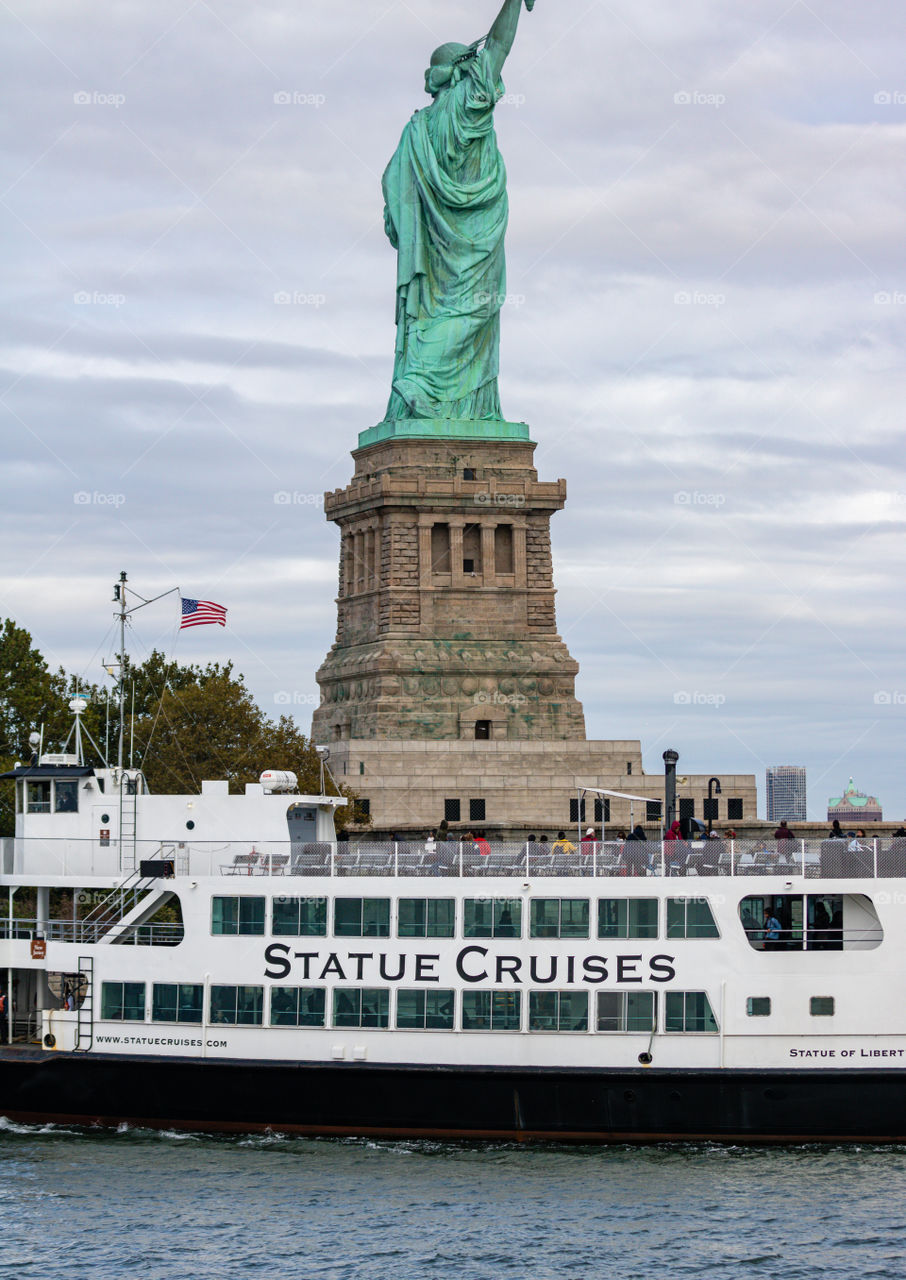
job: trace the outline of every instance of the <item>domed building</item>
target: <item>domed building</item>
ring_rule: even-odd
[[[838,818],[842,827],[862,826],[870,822],[879,822],[883,820],[881,804],[877,798],[863,793],[856,789],[853,779],[851,777],[842,797],[833,797],[829,799],[827,817],[829,822]]]

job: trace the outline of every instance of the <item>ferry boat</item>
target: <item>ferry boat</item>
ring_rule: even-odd
[[[239,796],[214,779],[196,795],[150,795],[140,769],[87,764],[79,752],[36,756],[5,775],[16,787],[16,836],[3,842],[0,977],[7,1013],[0,1023],[0,1113],[19,1121],[419,1138],[602,1141],[905,1141],[906,1137],[906,1004],[903,1000],[906,841],[647,843],[575,840],[546,851],[530,843],[336,840],[333,819],[342,797],[296,795],[294,776],[267,770]],[[28,919],[15,909],[26,889],[36,908]]]

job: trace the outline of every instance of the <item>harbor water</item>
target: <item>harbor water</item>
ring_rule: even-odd
[[[123,1128],[117,1132],[0,1123],[0,1274],[6,1278],[121,1280],[123,1276],[230,1280],[234,1277],[311,1277],[323,1280],[522,1279],[670,1280],[674,1277],[782,1277],[787,1280],[906,1277],[906,1147],[832,1147],[726,1148],[715,1145],[588,1147],[444,1144],[189,1135]]]

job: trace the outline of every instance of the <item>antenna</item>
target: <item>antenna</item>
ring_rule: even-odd
[[[119,604],[119,617],[120,635],[118,687],[119,709],[119,732],[117,758],[117,767],[121,771],[123,767],[124,745],[124,738],[125,666],[126,662],[125,643],[125,628],[127,612],[126,605],[126,588],[127,576],[126,571],[121,571],[118,583],[114,585],[114,592],[113,601]]]
[[[74,717],[73,725],[63,745],[64,753],[69,745],[70,739],[74,737],[75,754],[79,765],[84,765],[83,732],[106,766],[106,757],[88,729],[82,723],[82,717],[87,709],[90,700],[88,695],[77,692],[69,702],[68,706]],[[30,740],[38,737],[33,733]]]
[[[75,753],[79,765],[84,765],[81,718],[87,708],[89,700],[87,696],[77,692],[67,705],[74,716]]]

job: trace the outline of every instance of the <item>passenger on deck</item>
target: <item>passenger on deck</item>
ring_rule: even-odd
[[[595,830],[590,826],[586,831],[581,840],[582,846],[589,845],[594,845],[596,842]],[[591,849],[587,849],[583,848],[582,852],[591,852]]]
[[[647,847],[647,836],[641,824],[637,824],[626,839],[625,857],[628,875],[646,875],[649,869],[649,861]]]
[[[763,938],[765,950],[778,950],[781,946],[781,926],[779,922],[769,909],[765,909],[764,915]]]
[[[842,830],[838,819],[833,819],[832,827],[828,835],[828,839],[844,839],[844,834]]]
[[[5,1043],[8,1037],[8,1026],[7,997],[5,992],[0,991],[0,1041]]]
[[[667,841],[678,841],[682,840],[682,832],[680,820],[675,820],[669,829],[665,834],[664,839]]]
[[[431,875],[439,875],[441,858],[438,852],[438,846],[436,833],[431,831],[426,839],[424,845],[426,866]]]
[[[718,832],[712,829],[701,856],[701,874],[708,875],[719,875],[719,864],[725,850],[724,837]]]
[[[760,932],[758,921],[756,917],[748,906],[744,906],[741,915],[741,919],[744,930],[750,942],[757,940]]]
[[[774,839],[778,841],[791,840],[795,839],[794,833],[788,828],[786,820],[782,820],[779,826],[774,833]]]
[[[552,853],[571,854],[576,852],[576,846],[565,837],[565,831],[558,831],[558,837],[552,848]]]
[[[814,922],[809,932],[809,950],[824,950],[828,948],[829,936],[828,932],[832,923],[832,916],[823,900],[818,899],[814,907]]]

